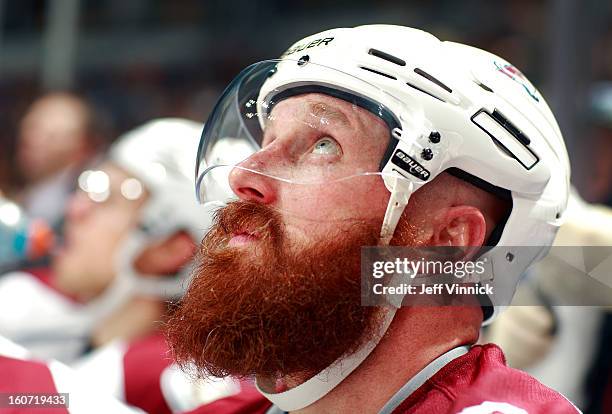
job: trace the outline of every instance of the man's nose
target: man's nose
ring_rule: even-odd
[[[241,200],[258,202],[264,204],[270,204],[277,200],[277,184],[275,179],[265,175],[264,163],[262,161],[262,152],[258,152],[245,160],[232,169],[229,176],[229,182],[232,190]]]

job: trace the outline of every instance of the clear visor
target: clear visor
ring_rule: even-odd
[[[196,173],[196,189],[199,202],[226,201],[235,197],[239,178],[250,175],[284,184],[315,187],[337,182],[349,185],[356,180],[380,180],[382,164],[388,156],[389,146],[393,144],[394,132],[411,123],[404,118],[407,111],[403,111],[402,125],[396,115],[404,104],[374,85],[341,71],[310,62],[287,60],[271,60],[254,64],[243,71],[225,90],[206,123],[199,146]]]

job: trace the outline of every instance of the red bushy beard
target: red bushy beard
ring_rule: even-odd
[[[319,372],[340,357],[353,353],[376,334],[380,313],[376,308],[361,306],[360,263],[360,247],[377,244],[377,225],[355,222],[313,245],[290,248],[279,213],[269,207],[257,203],[237,201],[219,211],[213,227],[204,239],[196,260],[197,265],[189,289],[167,323],[167,335],[175,360],[185,368],[195,365],[200,375],[247,377],[254,375],[278,378],[286,376],[309,377]],[[234,235],[245,231],[257,235],[257,240],[239,248],[226,246]]]

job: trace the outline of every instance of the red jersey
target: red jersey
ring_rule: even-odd
[[[425,413],[498,414],[575,413],[579,412],[565,397],[540,383],[536,379],[521,371],[508,367],[501,349],[494,344],[473,346],[468,353],[452,361],[442,368],[400,404],[393,412],[394,414]]]
[[[466,353],[453,359],[428,378],[414,391],[403,397],[400,390],[385,406],[382,412],[397,414],[439,414],[443,413],[456,414],[547,414],[552,413],[559,414],[580,412],[565,397],[540,383],[525,373],[507,366],[501,349],[494,344],[474,346]],[[262,397],[251,392],[238,398],[219,400],[217,406],[203,406],[189,413],[193,414],[221,413],[226,414],[277,414],[283,412]]]

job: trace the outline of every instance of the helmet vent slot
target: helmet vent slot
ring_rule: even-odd
[[[397,80],[397,78],[391,75],[366,67],[362,66],[359,67],[362,69],[378,75],[383,76],[390,79]]]
[[[523,133],[504,116],[496,109],[493,112],[492,116],[501,124],[515,137],[524,145],[530,145],[530,139]]]
[[[483,109],[471,117],[473,123],[490,136],[494,143],[505,153],[518,161],[525,169],[529,170],[535,166],[539,160],[537,156],[531,149],[528,144],[530,142],[528,138],[522,134],[516,134],[520,131],[498,112],[495,110],[493,115]]]
[[[397,57],[382,51],[375,49],[372,48],[367,52],[371,55],[390,62],[400,66],[406,66],[406,62],[403,60]]]
[[[437,96],[415,85],[407,82],[406,84],[411,87],[423,93],[440,101],[445,102],[444,100]]]
[[[452,93],[452,89],[450,88],[439,80],[428,73],[419,68],[414,68],[414,72],[421,76],[440,87],[449,93]]]
[[[474,82],[483,89],[488,92],[493,93],[493,90],[486,85],[482,83],[478,82]]]

